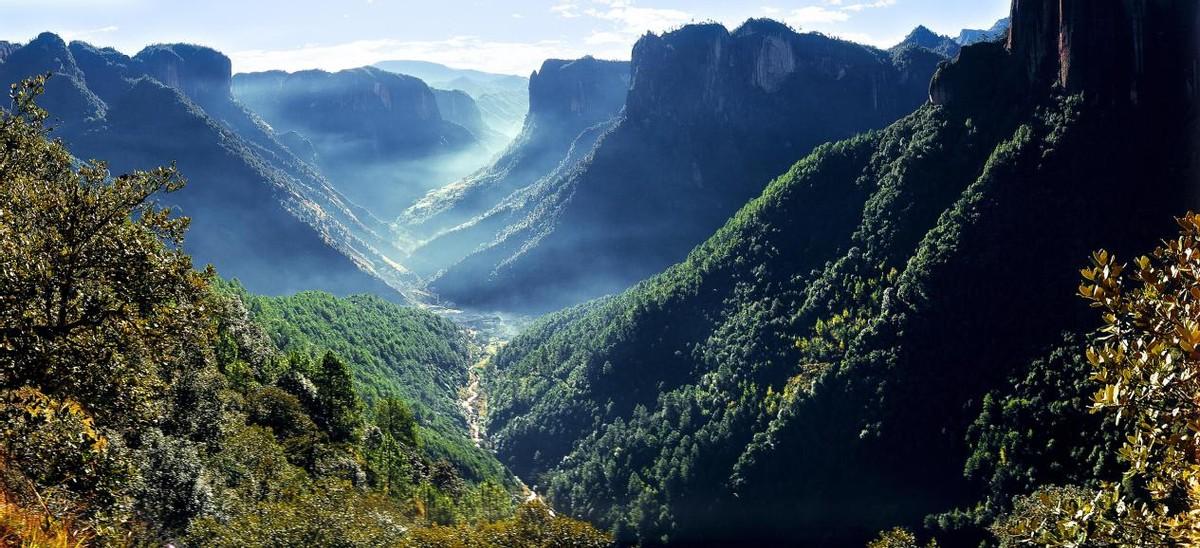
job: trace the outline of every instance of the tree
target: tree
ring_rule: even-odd
[[[400,443],[415,448],[420,446],[419,433],[417,421],[410,407],[401,400],[394,398],[385,398],[376,405],[375,415],[375,424],[384,432]]]
[[[95,160],[78,165],[60,141],[49,139],[45,112],[33,102],[43,89],[45,76],[12,88],[13,112],[0,112],[0,277],[0,390],[31,386],[51,397],[75,399],[103,425],[151,423],[159,414],[157,396],[174,373],[195,369],[203,361],[211,328],[203,307],[211,274],[193,272],[191,258],[180,248],[189,221],[155,206],[152,196],[181,189],[185,182],[173,166],[112,177],[105,163]]]
[[[354,389],[351,371],[345,361],[332,352],[326,352],[322,359],[316,380],[318,395],[318,409],[314,419],[330,437],[335,442],[356,441],[362,422],[363,405]]]
[[[1165,242],[1150,255],[1136,259],[1130,272],[1105,250],[1094,252],[1091,266],[1081,271],[1084,281],[1078,291],[1103,317],[1104,325],[1086,353],[1095,380],[1104,385],[1094,396],[1091,411],[1113,413],[1117,424],[1129,431],[1119,455],[1127,467],[1124,484],[1109,484],[1098,490],[1049,487],[1018,501],[1012,514],[998,521],[993,529],[1004,544],[1039,544],[1059,546],[1100,545],[1195,545],[1200,541],[1200,409],[1200,214],[1191,213],[1177,220],[1182,230],[1177,238]]]

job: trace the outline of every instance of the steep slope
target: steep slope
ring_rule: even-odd
[[[402,297],[383,280],[401,287],[412,279],[386,259],[389,245],[380,234],[386,226],[350,205],[315,172],[267,134],[260,124],[229,96],[229,60],[215,51],[194,46],[152,46],[134,58],[79,42],[68,45],[49,32],[11,53],[0,66],[0,82],[11,83],[37,73],[53,72],[43,103],[57,121],[57,134],[82,158],[105,157],[117,174],[175,161],[191,183],[184,190],[161,197],[168,203],[185,208],[193,220],[193,236],[187,246],[200,263],[212,262],[226,275],[240,278],[253,291],[275,294],[318,288],[338,293],[371,292],[398,300]],[[170,88],[157,77],[174,83]]]
[[[1062,331],[1084,332],[1094,326],[1093,313],[1073,296],[1078,266],[1101,245],[1125,254],[1148,246],[1171,226],[1171,215],[1196,207],[1198,98],[1195,86],[1199,15],[1196,4],[1154,0],[1118,3],[1017,1],[1013,3],[1013,31],[1007,44],[987,43],[965,48],[957,61],[940,70],[932,85],[935,102],[886,129],[820,148],[786,172],[682,263],[626,292],[545,318],[499,353],[488,385],[490,430],[502,460],[566,512],[606,524],[624,538],[649,542],[780,542],[820,545],[860,545],[877,531],[897,524],[920,525],[924,516],[973,505],[990,486],[961,474],[970,449],[963,440],[985,394],[1047,359],[1061,360]],[[950,546],[979,543],[979,522],[950,520],[938,535]],[[1042,467],[1036,475],[1063,477],[1062,460],[1036,462],[1036,454],[1011,455]],[[1052,442],[1030,451],[1064,451]]]
[[[498,232],[499,236],[431,281],[432,290],[460,304],[544,311],[622,289],[678,260],[794,160],[820,143],[890,123],[927,99],[927,80],[942,57],[923,49],[906,49],[896,59],[879,50],[814,34],[798,34],[782,24],[767,20],[751,20],[732,33],[719,25],[695,25],[661,36],[649,35],[640,40],[633,50],[632,83],[621,119],[605,133],[577,168],[564,171],[528,209],[529,213]]]
[[[494,130],[509,138],[516,136],[521,129],[529,104],[528,88],[529,80],[521,76],[490,73],[467,69],[458,69],[426,61],[395,60],[376,63],[375,67],[392,72],[414,76],[424,81],[435,88],[464,91],[474,99],[479,107],[485,124]]]
[[[606,61],[587,57],[573,61],[548,60],[531,76],[529,86],[530,110],[521,133],[491,165],[462,180],[430,193],[405,212],[401,224],[419,237],[433,236],[482,215],[513,193],[529,186],[550,173],[566,158],[574,140],[585,130],[614,118],[624,104],[629,85],[629,63]],[[447,266],[466,255],[476,246],[495,238],[494,233],[479,235],[473,243],[465,246],[453,244],[434,238],[413,254],[413,267],[426,272]]]
[[[281,350],[288,352],[318,353],[331,349],[345,359],[353,369],[358,393],[370,402],[389,397],[398,397],[410,405],[423,431],[424,450],[432,460],[446,459],[455,465],[465,478],[475,482],[490,479],[508,482],[506,471],[489,452],[476,446],[468,435],[467,424],[458,406],[458,391],[468,384],[468,367],[472,362],[473,348],[467,333],[450,321],[423,310],[395,305],[377,297],[360,295],[342,299],[320,292],[305,292],[286,297],[266,297],[249,294],[236,285],[229,289],[245,301],[251,320],[260,325]]]
[[[233,94],[264,119],[278,133],[295,132],[311,142],[316,151],[320,168],[352,201],[367,208],[381,218],[394,218],[406,206],[432,186],[444,184],[461,175],[460,162],[472,162],[470,157],[484,155],[477,138],[467,128],[450,122],[442,117],[434,92],[421,80],[369,67],[332,73],[316,70],[287,73],[277,71],[236,75],[233,81]],[[473,163],[482,164],[484,159],[476,159]]]

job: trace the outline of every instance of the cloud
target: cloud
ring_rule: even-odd
[[[898,0],[878,0],[873,2],[869,2],[852,4],[842,6],[841,9],[846,11],[857,12],[867,9],[871,9],[889,7],[896,4]],[[841,4],[841,0],[836,0],[840,6]]]
[[[576,18],[582,16],[579,12],[579,7],[576,3],[567,1],[569,2],[561,2],[551,7],[550,11],[557,14],[562,17],[567,18]]]
[[[838,9],[830,9],[818,6],[808,6],[801,8],[792,10],[784,16],[784,20],[791,25],[801,27],[812,24],[826,24],[846,21],[850,18],[850,14],[845,11]]]
[[[506,74],[527,75],[549,58],[577,58],[587,53],[560,41],[514,42],[490,41],[471,36],[463,36],[436,41],[366,40],[331,45],[311,44],[296,48],[275,50],[246,50],[229,53],[236,72],[251,72],[277,69],[291,71],[319,68],[332,71],[360,67],[387,60],[400,59],[425,60],[459,68],[474,69]]]
[[[64,30],[57,33],[66,41],[79,40],[88,40],[100,35],[111,33],[118,31],[119,27],[112,25],[102,27],[82,30]]]
[[[661,31],[685,24],[695,18],[690,14],[681,10],[658,8],[635,7],[630,0],[593,0],[600,7],[587,9],[584,13],[589,16],[617,24],[624,31],[638,35],[647,31]]]

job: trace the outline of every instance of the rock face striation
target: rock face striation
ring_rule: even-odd
[[[623,113],[613,126],[604,130],[579,164],[540,184],[540,191],[522,193],[523,211],[497,231],[494,239],[473,242],[478,248],[431,281],[430,288],[453,301],[468,304],[548,310],[621,289],[677,261],[791,163],[817,145],[888,124],[926,101],[929,77],[943,57],[923,49],[909,49],[895,54],[815,34],[801,34],[771,20],[751,20],[732,32],[719,25],[693,25],[661,36],[647,35],[634,46],[630,86]]]
[[[397,289],[411,286],[412,276],[387,259],[393,254],[386,225],[342,196],[311,166],[278,141],[268,127],[232,97],[229,59],[215,50],[191,45],[155,45],[131,58],[115,50],[73,41],[69,46],[55,35],[47,33],[12,51],[0,64],[0,83],[11,84],[34,74],[53,73],[40,104],[49,110],[58,135],[80,159],[104,158],[116,174],[175,162],[190,183],[183,190],[159,197],[162,202],[178,207],[193,220],[186,245],[199,264],[213,263],[223,275],[240,279],[252,292],[284,294],[306,289],[322,289],[341,294],[372,292],[400,302],[404,300]]]

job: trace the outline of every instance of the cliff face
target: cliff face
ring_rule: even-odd
[[[232,79],[231,62],[228,57],[210,48],[186,44],[152,45],[138,53],[134,58],[144,72],[170,87],[179,89],[192,98],[231,98],[231,85]]]
[[[577,133],[583,129],[613,116],[625,102],[629,78],[629,67],[627,63],[596,60],[590,56],[575,60],[546,60],[541,68],[530,76],[529,93],[529,117],[534,124],[564,124],[567,133]]]
[[[1109,104],[1146,105],[1168,103],[1177,105],[1195,98],[1197,87],[1197,19],[1200,15],[1199,3],[1188,1],[1162,0],[1116,0],[1101,2],[1082,0],[1013,0],[1011,30],[1007,41],[1008,63],[1001,63],[1017,80],[1013,93],[1028,94],[1032,88],[1060,87],[1071,93],[1084,92],[1091,101]],[[938,74],[931,88],[931,98],[938,104],[953,103],[954,98],[970,94],[963,87],[972,85],[969,79],[958,80],[952,75]]]
[[[552,171],[564,160],[572,143],[584,130],[613,119],[622,110],[629,87],[630,64],[626,62],[606,61],[586,57],[576,60],[548,60],[529,78],[529,110],[520,133],[492,165],[448,186],[431,192],[406,211],[402,219],[409,229],[422,237],[428,237],[470,220],[486,212],[512,193],[529,186]],[[419,268],[432,272],[463,256],[482,241],[463,249],[460,245],[447,246],[434,239],[416,251],[414,259]],[[485,237],[485,241],[495,237],[493,233]]]

